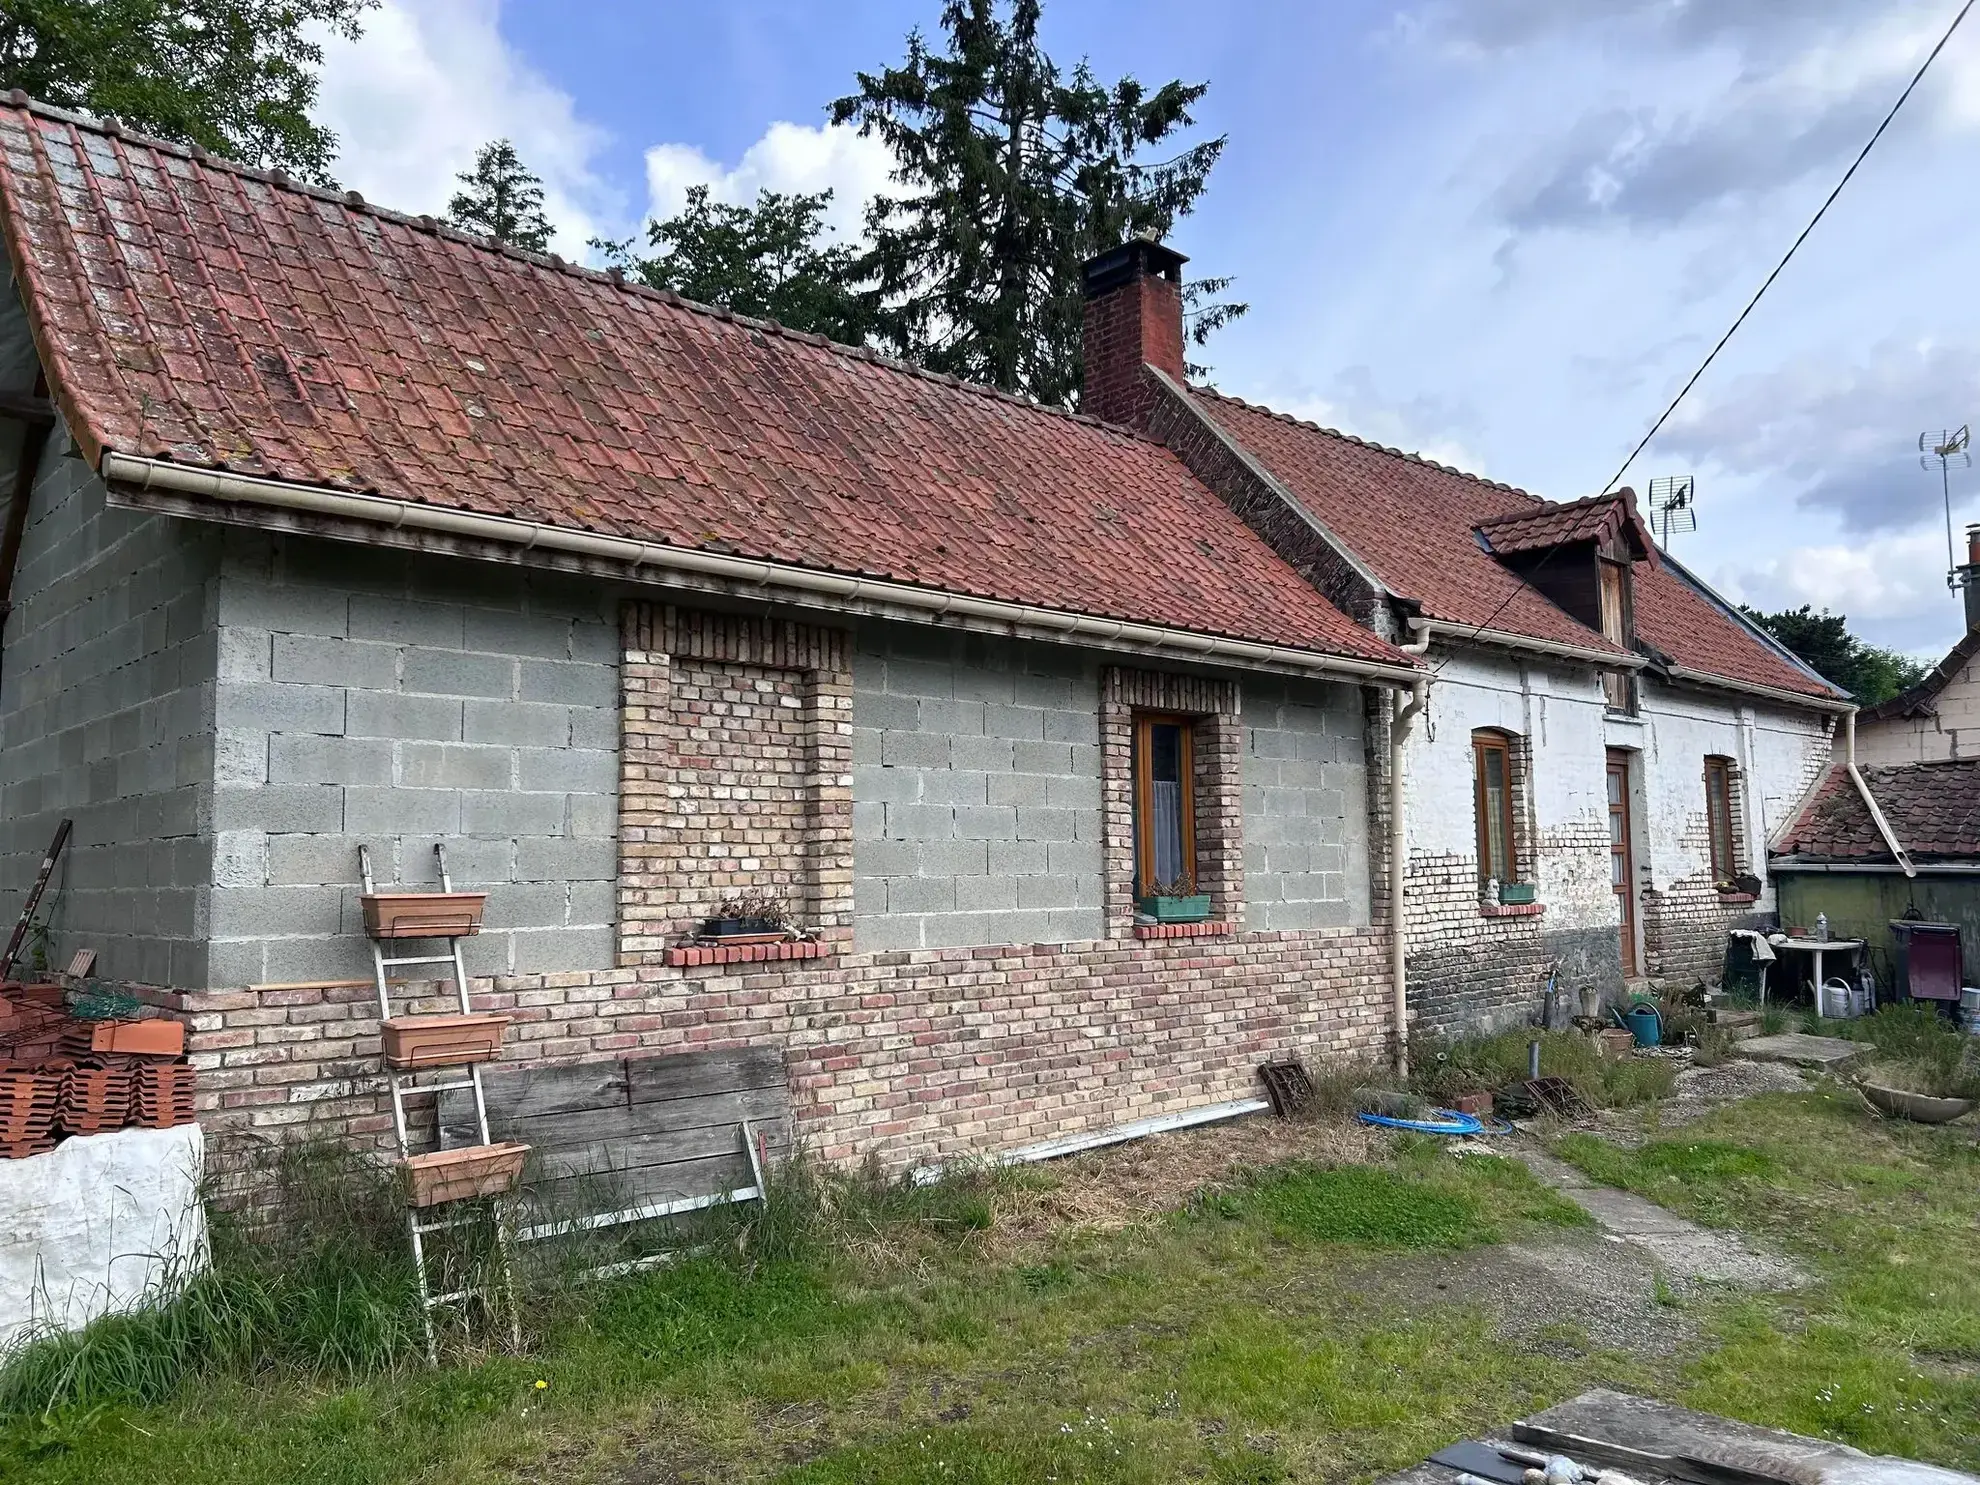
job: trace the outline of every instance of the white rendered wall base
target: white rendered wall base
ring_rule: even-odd
[[[198,1198],[205,1148],[198,1125],[186,1125],[166,1130],[132,1129],[68,1139],[47,1153],[19,1160],[0,1160],[0,1353],[33,1335],[53,1329],[73,1330],[104,1314],[133,1307],[202,1266],[206,1256],[205,1218]]]

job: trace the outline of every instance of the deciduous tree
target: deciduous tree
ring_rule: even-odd
[[[1928,668],[1908,655],[1869,644],[1848,631],[1846,617],[1806,606],[1769,614],[1743,605],[1741,611],[1820,674],[1850,694],[1862,706],[1876,705],[1910,688],[1923,678]]]

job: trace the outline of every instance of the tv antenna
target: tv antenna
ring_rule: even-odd
[[[1653,537],[1668,551],[1673,533],[1696,531],[1695,481],[1692,475],[1654,477],[1649,483],[1650,510],[1649,519]]]
[[[1958,429],[1922,432],[1918,440],[1921,467],[1928,471],[1935,467],[1941,472],[1948,554],[1947,586],[1955,591],[1963,585],[1955,552],[1949,488],[1949,472],[1952,467],[1970,468],[1972,463],[1969,426],[1961,425]]]

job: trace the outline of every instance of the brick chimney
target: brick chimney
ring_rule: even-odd
[[[1963,595],[1968,633],[1980,631],[1980,523],[1967,527],[1968,561],[1958,569]],[[1089,306],[1088,318],[1090,325],[1091,311]]]
[[[1145,423],[1156,393],[1143,373],[1144,365],[1155,366],[1180,382],[1184,376],[1184,340],[1181,269],[1187,258],[1159,242],[1137,238],[1087,261],[1083,268],[1085,301],[1083,329],[1084,387],[1079,408],[1104,420],[1139,427]]]

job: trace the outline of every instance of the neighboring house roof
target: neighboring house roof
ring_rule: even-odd
[[[1864,767],[1860,770],[1901,846],[1917,862],[1980,860],[1980,758]],[[1843,768],[1836,767],[1773,847],[1774,854],[1806,861],[1889,863],[1893,860],[1861,796]]]
[[[1424,617],[1596,650],[1618,649],[1525,583],[1494,555],[1598,536],[1623,521],[1639,524],[1628,492],[1557,505],[1518,489],[1200,388],[1189,392],[1199,409],[1246,449],[1397,596],[1419,606]],[[1675,666],[1725,680],[1835,700],[1841,693],[1758,635],[1704,585],[1653,551],[1633,568],[1634,612],[1637,635]]]
[[[1915,685],[1891,699],[1862,711],[1859,721],[1892,720],[1932,714],[1938,697],[1980,653],[1980,628],[1967,632],[1929,673]]]
[[[93,466],[107,451],[898,582],[992,599],[1396,663],[1407,659],[1332,607],[1168,451],[1148,438],[746,319],[390,212],[23,101],[0,101],[0,217],[49,380],[73,434]]]

